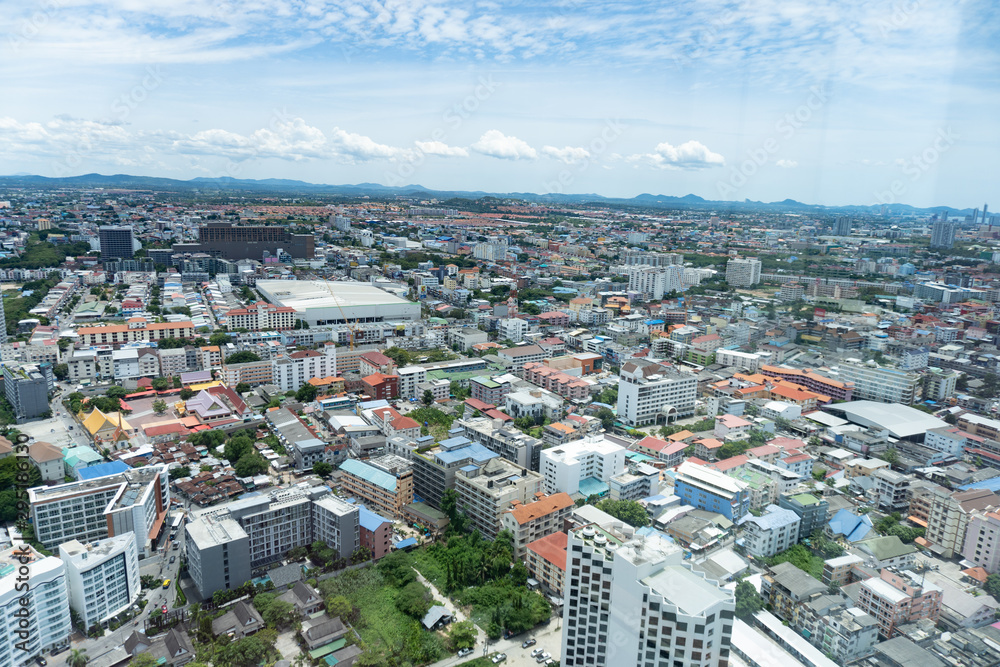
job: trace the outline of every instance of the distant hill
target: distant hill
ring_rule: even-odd
[[[529,193],[525,192],[509,193],[433,190],[418,184],[389,186],[373,183],[330,185],[287,179],[241,179],[229,177],[204,178],[199,177],[188,180],[122,174],[106,175],[92,173],[78,176],[55,178],[26,174],[0,175],[0,187],[31,187],[44,188],[89,187],[199,193],[203,195],[215,192],[311,196],[343,196],[408,197],[475,200],[486,196],[555,205],[596,203],[649,208],[708,210],[723,212],[738,210],[758,210],[763,212],[804,211],[849,214],[877,214],[881,207],[860,205],[824,206],[807,204],[790,199],[769,203],[747,200],[741,202],[708,200],[693,194],[681,196],[643,193],[631,198],[611,198],[596,194]],[[957,209],[945,206],[918,208],[903,204],[893,204],[888,207],[892,215],[927,215],[947,211],[949,215],[963,216],[971,213],[971,209]]]

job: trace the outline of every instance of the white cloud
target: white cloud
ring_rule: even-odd
[[[221,129],[208,129],[174,141],[172,147],[176,152],[222,156],[239,160],[259,157],[298,161],[310,158],[322,158],[331,156],[326,137],[320,129],[310,126],[300,117],[287,120],[275,119],[268,128],[261,128],[247,136]]]
[[[583,161],[590,157],[590,152],[584,148],[578,147],[566,146],[562,149],[552,146],[545,145],[541,150],[543,154],[568,164]]]
[[[419,151],[427,155],[432,155],[444,157],[468,157],[469,153],[467,148],[450,146],[441,141],[416,141],[415,144]]]
[[[537,151],[524,141],[515,137],[505,135],[498,130],[493,129],[484,133],[476,143],[472,144],[471,149],[484,155],[501,159],[514,160],[526,159],[533,160],[538,157]]]
[[[798,166],[798,162],[794,160],[780,159],[776,161],[776,166],[783,168],[795,168]]]
[[[355,133],[348,132],[336,126],[332,133],[331,143],[334,148],[335,154],[350,161],[366,161],[378,159],[410,159],[413,155],[413,151],[378,143],[369,137]]]
[[[690,140],[678,146],[674,146],[667,142],[662,142],[655,147],[652,153],[630,155],[627,160],[634,163],[643,163],[662,169],[677,169],[690,170],[714,167],[724,165],[725,161],[722,155],[713,152],[703,144],[695,140]]]

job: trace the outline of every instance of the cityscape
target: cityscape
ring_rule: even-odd
[[[794,204],[721,208],[710,202],[548,204],[504,196],[347,195],[262,192],[238,185],[143,186],[124,176],[119,187],[7,178],[0,201],[4,331],[0,511],[5,524],[0,603],[11,628],[30,610],[27,636],[0,639],[3,664],[146,665],[358,664],[779,665],[997,664],[1000,608],[1000,357],[1000,219],[989,208],[848,212]]]
[[[0,1],[0,628],[0,667],[1000,667],[1000,214],[996,175],[1000,9],[983,0],[858,3],[830,0],[525,3],[445,0]]]

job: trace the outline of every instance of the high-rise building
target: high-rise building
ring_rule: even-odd
[[[328,487],[279,489],[268,495],[244,499],[206,513],[185,526],[190,574],[199,593],[207,599],[217,590],[237,588],[249,579],[251,570],[280,561],[292,548],[309,545],[316,541],[323,541],[342,558],[349,558],[360,544],[358,507],[331,495]]]
[[[668,422],[694,415],[697,390],[697,376],[642,359],[630,359],[621,366],[617,411],[619,420],[628,426],[637,427],[653,423],[662,416]]]
[[[649,252],[634,250],[624,252],[624,262],[626,266],[643,266],[662,267],[674,265],[682,266],[684,262],[682,253],[667,253]]]
[[[36,365],[27,365],[7,364],[3,370],[4,382],[3,387],[5,396],[12,408],[18,423],[40,416],[49,410],[48,394],[51,374],[51,364],[45,364],[43,368]]]
[[[0,299],[0,350],[6,345],[7,341],[6,316],[2,299]],[[2,353],[0,351],[0,364],[4,361]]]
[[[37,487],[28,490],[32,521],[37,539],[46,549],[55,549],[58,545],[74,539],[86,543],[127,533],[135,533],[137,547],[150,556],[169,506],[169,479],[166,465],[150,465],[117,474],[47,487]]]
[[[727,263],[726,280],[730,285],[748,287],[759,283],[761,276],[761,263],[758,259],[752,258],[732,258]]]
[[[930,247],[945,248],[951,249],[954,244],[956,224],[949,222],[946,219],[935,221],[932,228]]]
[[[102,260],[132,258],[139,245],[138,241],[133,237],[133,229],[129,226],[100,226],[99,231],[100,251]]]
[[[735,605],[733,594],[690,568],[681,549],[658,536],[629,537],[610,533],[592,523],[570,531],[567,546],[561,664],[573,667],[598,667],[624,665],[647,667],[722,667],[728,664]]]
[[[84,545],[75,539],[59,545],[59,558],[65,563],[69,590],[70,606],[80,616],[82,627],[89,628],[102,625],[126,609],[137,600],[140,592],[139,564],[134,533],[128,533]]]
[[[0,625],[4,630],[0,635],[0,666],[24,667],[50,649],[68,647],[72,628],[66,581],[66,569],[62,560],[51,556],[44,557],[26,543],[3,550],[0,554]]]
[[[834,226],[834,235],[839,236],[850,236],[852,229],[852,220],[846,216],[838,217]]]
[[[292,234],[287,227],[275,225],[236,225],[230,222],[210,222],[198,228],[199,239],[197,243],[173,244],[174,253],[204,253],[226,259],[254,259],[260,261],[266,252],[270,257],[279,257],[279,249],[293,258],[312,259],[315,253],[315,240],[312,234]]]
[[[661,300],[665,295],[683,289],[683,267],[677,265],[655,266],[644,266],[640,265],[629,267],[629,290],[640,293],[648,300]]]

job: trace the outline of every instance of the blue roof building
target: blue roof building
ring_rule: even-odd
[[[831,537],[842,536],[850,542],[856,542],[865,539],[874,528],[871,518],[866,514],[857,516],[845,508],[840,510],[828,523],[827,530]]]

